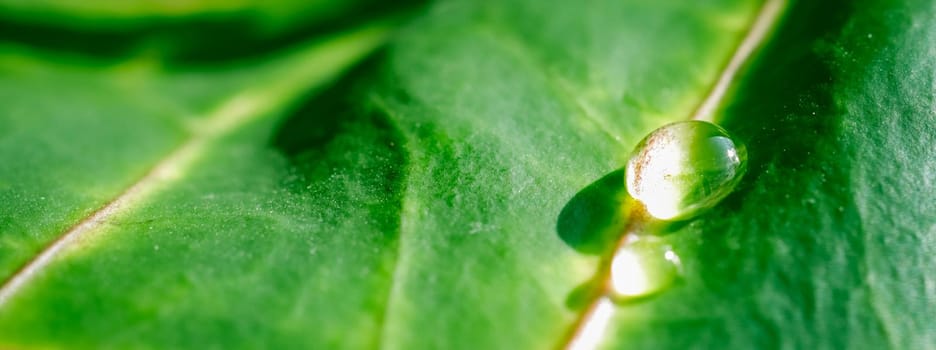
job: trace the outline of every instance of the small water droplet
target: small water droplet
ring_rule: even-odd
[[[700,121],[684,121],[666,125],[652,132],[636,146],[626,167],[626,181],[628,193],[646,206],[647,212],[656,218],[666,220],[685,219],[715,205],[732,191],[746,170],[747,156],[745,147],[733,138],[723,129],[711,123]]]
[[[628,300],[655,294],[668,288],[676,281],[680,273],[681,262],[676,254],[670,247],[647,239],[640,239],[622,247],[614,256],[611,266],[611,286],[616,300]]]

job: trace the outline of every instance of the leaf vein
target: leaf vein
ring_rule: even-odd
[[[786,4],[786,0],[767,0],[762,6],[741,42],[732,54],[730,60],[723,69],[709,93],[689,119],[698,120],[713,121],[713,111],[722,103],[728,89],[734,81],[740,68],[745,64],[751,55],[765,40],[769,31],[776,25],[779,16]],[[583,312],[579,314],[571,329],[568,337],[561,342],[561,349],[589,349],[597,346],[611,318],[594,311],[607,302],[609,292],[610,264],[619,250],[625,245],[634,233],[641,229],[644,216],[639,213],[631,213],[627,219],[628,223],[610,255],[603,258],[595,277],[600,289],[592,296]]]

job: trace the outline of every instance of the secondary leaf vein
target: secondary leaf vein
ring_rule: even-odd
[[[65,250],[82,241],[116,215],[139,203],[150,194],[182,177],[186,169],[198,160],[208,146],[246,124],[262,117],[267,116],[300,96],[305,91],[331,78],[384,41],[389,31],[388,23],[379,22],[339,36],[322,43],[316,43],[292,53],[283,63],[293,68],[280,71],[266,84],[255,82],[201,117],[192,125],[190,137],[159,162],[145,175],[111,201],[61,234],[0,285],[0,308],[6,305],[15,294],[40,273]],[[321,60],[325,64],[308,64]]]

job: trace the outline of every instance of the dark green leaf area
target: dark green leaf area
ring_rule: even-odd
[[[139,2],[85,1],[73,3],[58,1],[0,1],[0,40],[41,49],[65,56],[80,56],[102,61],[116,61],[139,55],[147,55],[166,60],[168,64],[176,66],[197,65],[206,70],[212,69],[211,65],[270,57],[315,38],[350,30],[376,20],[390,17],[403,18],[416,12],[426,3],[422,0],[406,0],[389,2],[370,0],[314,0],[310,1],[246,1],[238,3],[222,1],[185,1],[174,6],[161,2]]]
[[[751,168],[741,188],[722,205],[671,237],[685,264],[685,284],[647,304],[623,310],[615,344],[624,347],[650,348],[707,347],[750,348],[777,347],[804,348],[922,348],[934,343],[934,325],[918,317],[931,314],[932,256],[932,242],[936,235],[936,193],[929,184],[936,164],[931,147],[936,142],[933,85],[936,63],[930,58],[936,49],[935,9],[927,2],[863,1],[855,4],[844,2],[796,2],[774,36],[748,70],[723,108],[722,125],[747,143]]]

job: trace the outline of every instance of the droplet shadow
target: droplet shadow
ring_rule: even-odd
[[[618,169],[604,176],[577,193],[563,208],[558,217],[556,228],[558,235],[567,245],[580,252],[591,255],[600,255],[611,249],[626,224],[628,196],[626,190],[624,181],[625,173],[624,169]]]
[[[607,263],[627,227],[628,221],[635,215],[642,217],[647,214],[636,207],[637,203],[627,194],[625,179],[625,169],[621,168],[611,172],[585,187],[569,200],[559,213],[556,226],[558,236],[570,247],[583,254],[602,256],[602,266]],[[593,276],[571,291],[566,300],[566,306],[572,310],[581,310],[603,293],[605,282],[600,273]],[[689,223],[689,220],[666,222],[643,217],[641,225],[642,234],[660,236],[677,231]],[[644,297],[633,298],[620,303],[627,304],[656,296],[652,294]]]
[[[626,190],[624,169],[619,169],[607,174],[578,192],[562,209],[557,219],[556,231],[559,236],[567,245],[579,252],[591,255],[608,255],[621,237],[628,221],[634,211],[636,203]],[[641,225],[641,234],[664,235],[678,230],[688,224],[691,220],[665,221],[645,218]]]

